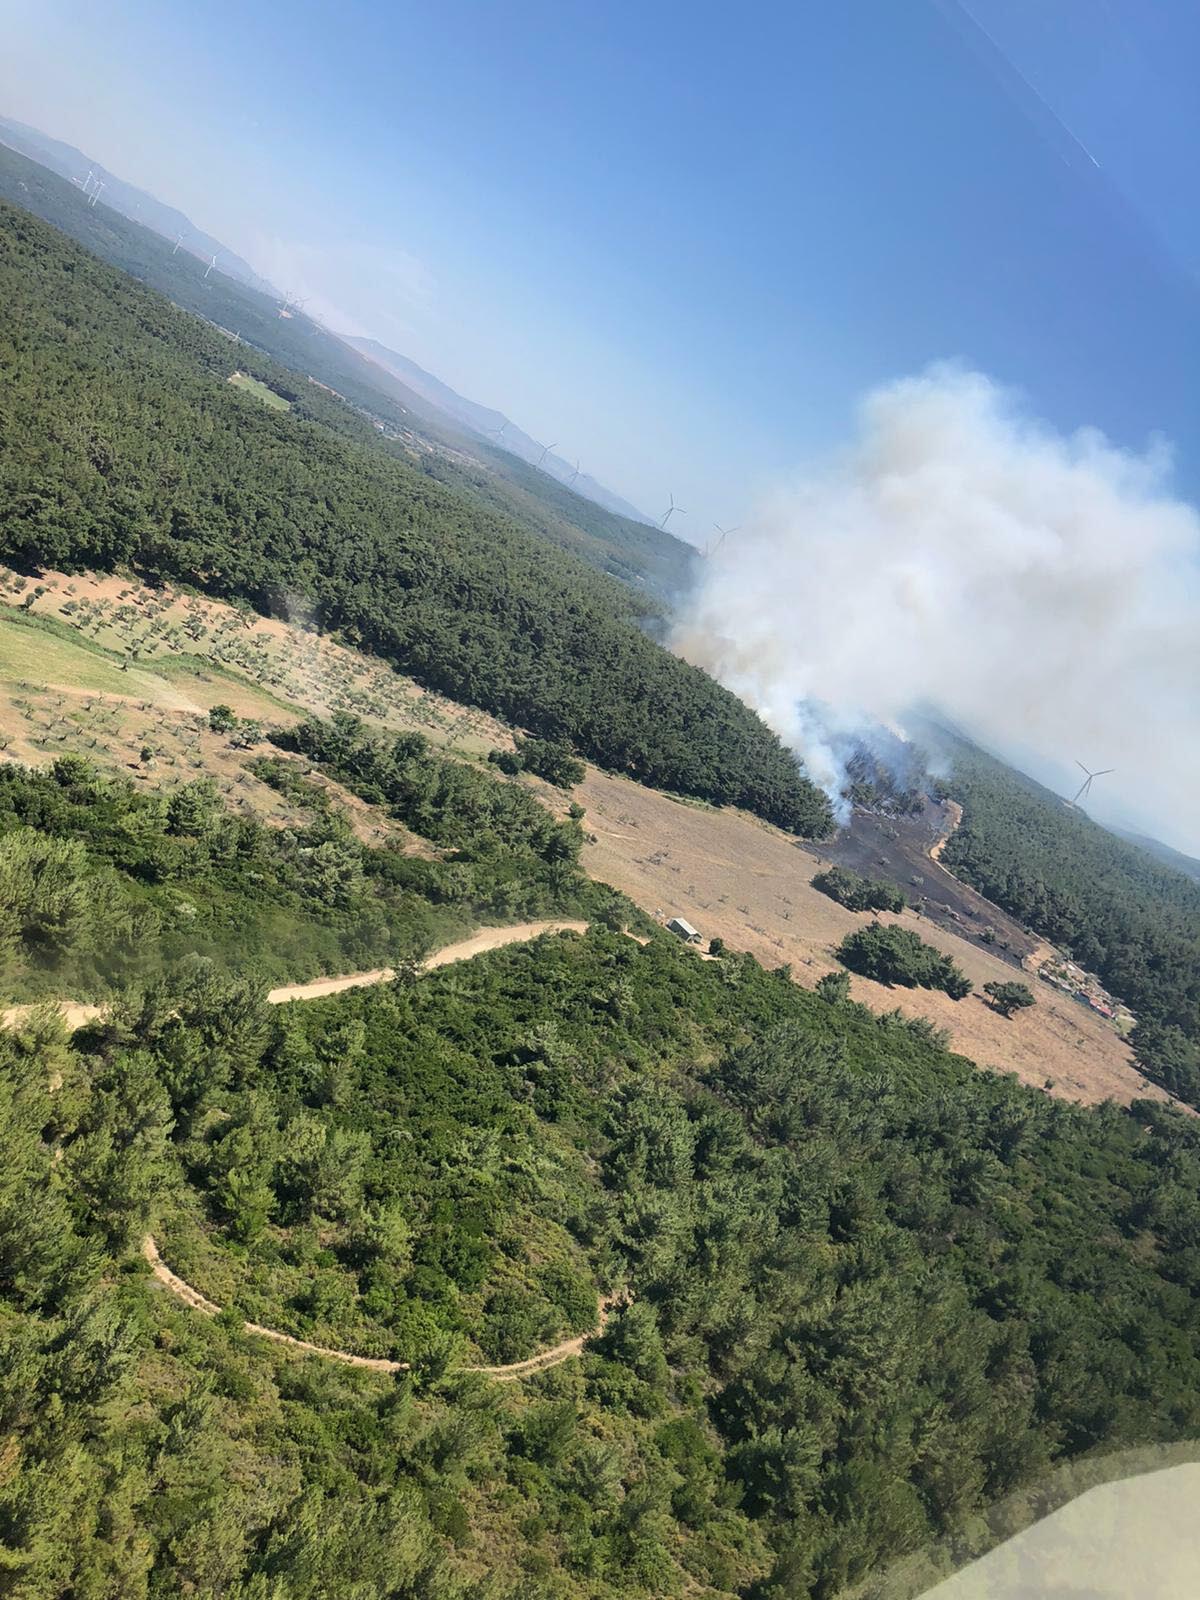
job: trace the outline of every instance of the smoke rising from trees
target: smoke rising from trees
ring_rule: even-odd
[[[1119,449],[1093,429],[1063,437],[1027,414],[1016,398],[981,373],[942,366],[871,392],[861,406],[857,439],[843,458],[779,489],[711,560],[676,630],[675,647],[754,705],[835,801],[843,788],[846,739],[872,722],[900,728],[914,706],[934,706],[1000,752],[1059,774],[1075,760],[1118,769],[1093,798],[1112,814],[1155,827],[1185,851],[1200,848],[1200,516],[1169,491],[1170,453],[1156,446],[1142,455]]]

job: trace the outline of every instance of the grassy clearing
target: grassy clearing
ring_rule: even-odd
[[[118,657],[50,618],[32,617],[20,611],[0,612],[0,679],[9,683],[50,684],[99,692],[139,695],[147,693],[149,675],[136,669],[122,671]]]
[[[287,411],[291,409],[291,403],[259,380],[239,371],[231,375],[228,381],[236,387],[253,395],[272,409]]]

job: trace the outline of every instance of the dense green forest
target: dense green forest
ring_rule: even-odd
[[[741,956],[705,963],[660,934],[645,947],[597,926],[382,989],[268,1010],[245,983],[188,962],[69,1043],[46,1024],[0,1039],[0,1541],[4,1592],[23,1597],[197,1594],[295,1600],[648,1596],[829,1597],[1064,1460],[1200,1429],[1199,1254],[1200,1134],[1159,1108],[1081,1110],[1050,1100],[944,1053],[927,1027],[810,994]],[[455,1368],[464,1355],[517,1353],[592,1318],[597,1292],[615,1286],[628,1300],[583,1358],[507,1387]],[[240,1331],[243,1315],[409,1354],[414,1372],[386,1378],[283,1351]],[[144,1229],[229,1313],[209,1321],[150,1283],[138,1247]]]
[[[942,863],[1030,927],[1068,951],[1132,1009],[1139,1020],[1133,1043],[1146,1075],[1193,1105],[1200,1106],[1200,885],[1143,850],[1113,835],[1030,779],[963,741],[953,742],[953,771],[945,786],[964,806],[963,820],[944,848]]]
[[[71,183],[13,150],[0,145],[0,196],[48,221],[103,260],[163,294],[180,307],[241,338],[239,363],[252,370],[260,356],[272,357],[290,371],[291,387],[302,373],[335,392],[331,397],[305,381],[298,392],[304,410],[337,429],[370,436],[374,447],[414,460],[423,472],[651,596],[667,602],[688,587],[698,557],[688,544],[659,529],[613,514],[493,444],[463,432],[397,379],[297,310],[281,318],[278,301],[216,271],[204,276],[208,264],[101,203],[93,207]],[[362,426],[346,407],[352,406],[384,431]]]
[[[828,805],[773,734],[730,692],[653,643],[626,618],[628,593],[489,512],[375,450],[305,418],[307,399],[293,377],[293,411],[273,411],[225,382],[236,363],[228,340],[84,253],[31,215],[0,208],[0,289],[7,311],[0,347],[5,380],[0,465],[3,554],[12,562],[74,568],[128,566],[145,576],[186,582],[277,616],[311,604],[320,622],[460,701],[499,713],[542,737],[569,738],[584,755],[650,783],[748,809],[803,834],[823,833],[831,826]],[[289,377],[273,369],[256,374],[280,389]]]

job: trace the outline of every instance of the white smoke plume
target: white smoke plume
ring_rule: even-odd
[[[983,743],[1059,781],[1075,760],[1118,770],[1092,792],[1096,812],[1152,828],[1178,847],[1200,855],[1200,516],[1168,491],[1169,453],[1158,448],[1141,455],[1118,449],[1092,429],[1065,438],[1024,414],[1017,400],[982,374],[943,366],[872,392],[861,406],[859,436],[845,458],[776,492],[709,562],[675,632],[675,648],[745,698],[799,755],[836,804],[843,784],[839,737],[870,721],[902,728],[906,711],[922,703],[939,708]]]

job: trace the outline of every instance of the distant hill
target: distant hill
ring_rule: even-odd
[[[689,586],[700,557],[692,547],[652,525],[614,514],[455,420],[389,371],[298,311],[282,316],[279,296],[226,275],[220,267],[206,276],[199,260],[156,231],[107,206],[107,189],[96,206],[89,205],[78,187],[39,162],[0,142],[0,195],[49,222],[110,265],[138,279],[254,351],[261,351],[332,395],[372,424],[379,448],[419,464],[425,475],[470,498],[667,607]]]
[[[184,213],[120,178],[84,152],[18,121],[0,116],[0,141],[67,180],[81,190],[89,173],[104,184],[99,202],[162,236],[207,264],[216,255],[219,268],[226,276],[278,300],[280,291],[219,240],[196,227]],[[495,444],[524,462],[540,466],[544,473],[618,516],[645,524],[652,519],[584,472],[572,480],[573,464],[549,453],[542,462],[542,446],[500,412],[467,399],[408,358],[370,338],[344,337],[342,341],[394,378],[439,415]]]
[[[652,519],[582,471],[576,479],[572,464],[553,454],[544,452],[543,445],[527,434],[502,413],[464,397],[410,359],[370,338],[347,337],[345,342],[382,367],[452,419],[493,442],[501,449],[534,466],[584,496],[618,515],[632,520],[648,523]]]
[[[1175,871],[1200,882],[1200,861],[1185,854],[1147,835],[1110,827],[1109,831],[1141,849]]]
[[[268,294],[278,294],[274,287],[224,244],[195,226],[183,213],[118,177],[96,160],[73,147],[13,119],[0,117],[0,141],[63,177],[81,189],[90,172],[102,184],[101,203],[174,242],[179,241],[181,249],[208,262],[216,254],[222,271],[228,276]]]

